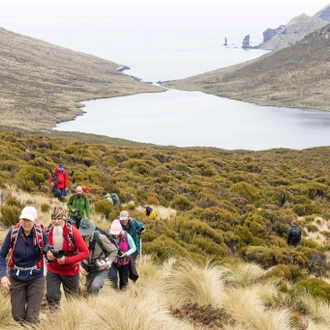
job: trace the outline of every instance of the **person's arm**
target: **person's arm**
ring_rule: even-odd
[[[90,218],[90,209],[89,200],[87,196],[86,195],[85,202],[85,211],[87,218]]]
[[[129,256],[135,252],[136,252],[136,246],[132,237],[127,232],[127,238],[128,244],[130,249],[125,253],[127,257],[128,256]]]
[[[63,174],[64,180],[64,188],[67,189],[68,189],[68,175],[66,171],[65,170]]]
[[[73,207],[72,203],[73,205],[73,195],[71,196],[70,197],[67,203],[67,206],[70,212],[72,211]]]
[[[110,267],[112,262],[113,262],[118,252],[117,248],[108,240],[108,238],[101,234],[100,235],[100,239],[102,243],[103,249],[107,252],[109,253],[108,258],[108,262],[107,262],[109,267]]]
[[[11,243],[12,227],[8,232],[4,241],[0,249],[0,278],[7,276],[6,267],[6,258],[10,249],[11,245]]]
[[[291,236],[291,229],[290,227],[287,233],[287,244],[289,244]]]

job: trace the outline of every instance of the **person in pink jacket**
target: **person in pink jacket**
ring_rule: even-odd
[[[74,295],[78,295],[80,264],[81,261],[87,258],[89,254],[89,250],[82,236],[77,228],[66,222],[66,219],[64,211],[62,207],[56,206],[53,210],[51,215],[52,223],[46,230],[49,244],[48,248],[51,252],[51,256],[47,255],[50,261],[47,266],[46,286],[47,290],[46,297],[50,308],[57,308],[59,305],[61,297],[61,293],[60,286],[63,285],[64,292],[66,296]]]

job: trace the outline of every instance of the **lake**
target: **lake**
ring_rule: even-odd
[[[93,133],[140,142],[183,147],[190,146],[205,146],[222,148],[231,150],[236,149],[262,150],[279,147],[301,149],[317,146],[325,146],[330,145],[330,113],[320,111],[259,106],[252,104],[209,95],[199,92],[192,92],[169,90],[163,93],[145,94],[109,99],[103,99],[84,102],[86,113],[82,116],[78,116],[74,121],[62,123],[56,126],[56,130]]]

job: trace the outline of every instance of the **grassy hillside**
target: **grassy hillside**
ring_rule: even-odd
[[[90,55],[84,54],[5,30],[0,27],[0,37],[1,41],[0,56],[0,120],[2,125],[6,127],[48,131],[58,122],[69,120],[82,113],[77,102],[84,100],[105,97],[113,97],[148,92],[160,92],[164,90],[145,83],[136,81],[116,70],[121,65]]]
[[[242,150],[230,151],[213,148],[189,148],[130,146],[120,147],[102,143],[95,144],[81,141],[19,133],[1,132],[0,140],[0,241],[4,239],[10,225],[16,223],[22,207],[28,204],[37,207],[40,223],[48,225],[51,207],[61,203],[51,196],[47,180],[52,169],[60,162],[64,164],[69,175],[69,183],[84,184],[90,188],[91,218],[101,228],[107,229],[121,209],[126,209],[148,228],[143,235],[143,264],[138,264],[141,278],[124,293],[113,292],[108,283],[97,299],[79,299],[68,302],[63,298],[61,310],[53,314],[43,307],[40,329],[102,329],[108,327],[129,329],[199,329],[316,330],[325,329],[329,317],[330,287],[329,281],[330,217],[330,148],[326,147],[297,151],[282,149],[255,152]],[[296,249],[287,248],[285,239],[291,218],[296,218],[303,231],[302,244]],[[9,297],[0,289],[0,322],[4,330],[17,328],[10,315]],[[120,207],[113,208],[101,195],[104,189],[118,194],[122,203]],[[139,205],[145,199],[158,213],[157,221],[148,219]],[[109,295],[116,303],[109,310]]]
[[[222,69],[217,70],[185,79],[171,82],[167,85],[172,87],[185,90],[202,91],[207,93],[262,105],[285,107],[320,109],[330,111],[329,77],[330,67],[329,61],[330,53],[330,24],[318,31],[309,35],[291,47],[285,48],[252,61]]]

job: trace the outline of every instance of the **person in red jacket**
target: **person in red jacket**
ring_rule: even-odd
[[[48,253],[47,255],[48,260],[50,261],[47,266],[46,286],[47,290],[46,297],[50,308],[55,309],[59,307],[61,296],[60,286],[63,285],[64,292],[67,297],[78,295],[80,262],[89,256],[89,250],[82,236],[77,228],[66,222],[66,219],[64,211],[62,207],[56,206],[53,210],[51,215],[52,223],[46,230],[48,238],[49,250],[52,252],[50,257]]]
[[[68,176],[62,164],[59,164],[53,171],[48,181],[52,185],[52,189],[51,191],[55,197],[56,197],[61,201],[62,201],[62,197],[67,195],[68,187]]]

